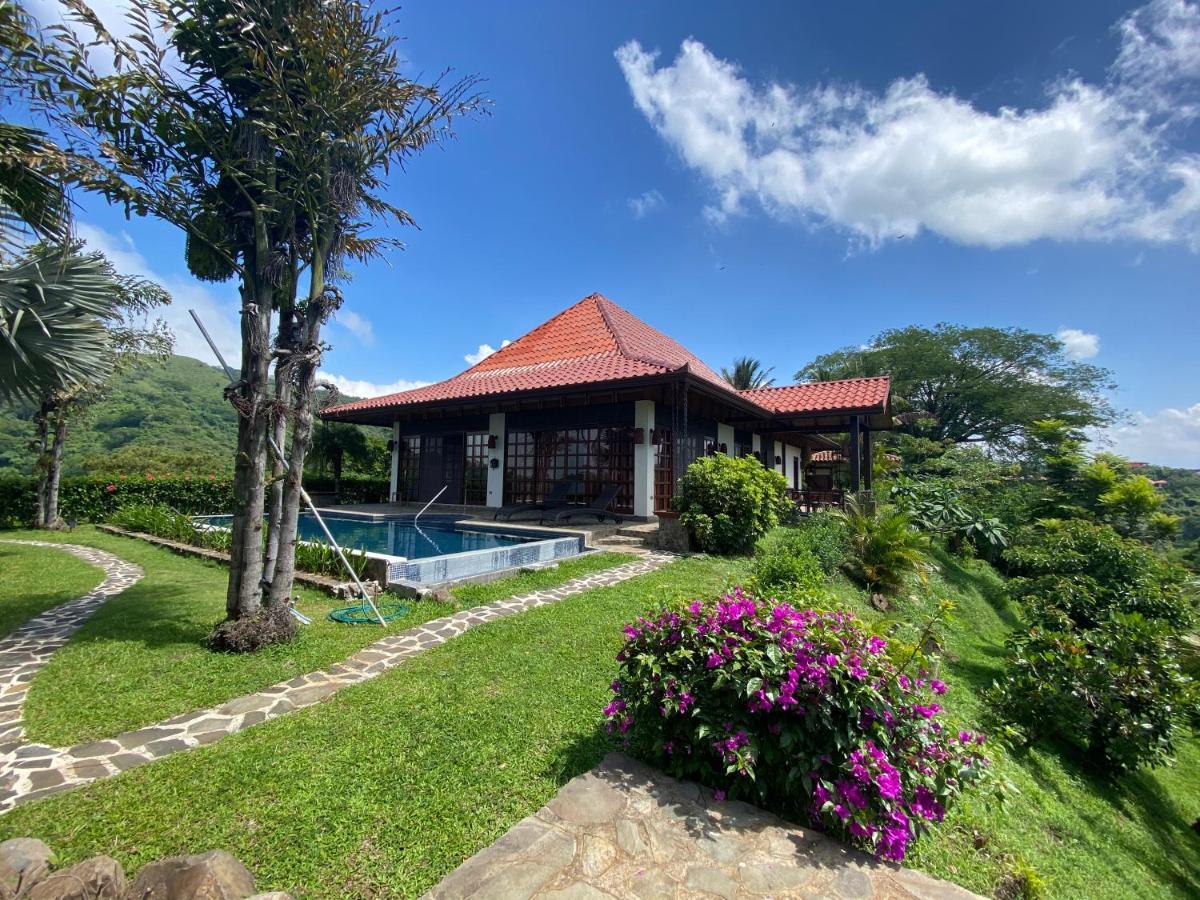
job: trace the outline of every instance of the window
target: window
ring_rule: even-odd
[[[671,511],[675,484],[674,465],[674,446],[671,429],[657,429],[656,434],[658,442],[655,447],[654,512]]]
[[[417,495],[419,479],[421,448],[421,436],[401,436],[399,446],[399,460],[397,486],[397,501],[413,500]]]
[[[463,485],[463,503],[467,505],[484,505],[487,501],[488,450],[488,433],[467,433],[465,437]]]
[[[599,495],[605,483],[616,483],[621,489],[614,506],[619,511],[632,511],[633,451],[632,427],[580,427],[567,429],[537,431],[510,431],[506,438],[506,454],[505,503],[535,502],[544,498],[554,483],[565,478],[576,479],[575,490],[568,496],[571,502],[587,502]]]

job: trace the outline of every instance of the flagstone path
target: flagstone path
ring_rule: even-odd
[[[23,702],[32,677],[102,603],[141,579],[141,569],[106,552],[78,545],[35,541],[4,541],[65,550],[106,570],[106,580],[93,592],[40,614],[0,642],[0,788],[0,814],[32,799],[94,782],[172,754],[213,743],[228,735],[325,700],[343,688],[372,679],[416,655],[456,637],[471,628],[597,588],[608,587],[657,569],[674,559],[673,553],[649,552],[633,562],[570,580],[555,588],[529,593],[454,613],[377,640],[341,662],[208,709],[194,711],[108,739],[61,748],[26,741],[21,721]]]
[[[693,783],[676,780],[620,753],[611,753],[593,770],[570,781],[547,806],[523,820],[493,844],[473,856],[426,894],[424,900],[504,899],[509,900],[610,900],[614,898],[814,898],[863,900],[981,900],[976,895],[960,887],[913,870],[880,861],[817,832],[791,824],[744,802],[715,800],[711,791]]]

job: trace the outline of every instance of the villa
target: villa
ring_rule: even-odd
[[[752,455],[784,475],[796,501],[813,505],[837,497],[835,477],[849,490],[871,489],[871,433],[891,426],[887,377],[812,383],[738,391],[685,348],[602,295],[592,294],[458,375],[430,386],[328,408],[321,415],[329,420],[390,427],[393,431],[390,492],[392,501],[430,501],[485,507],[542,500],[556,481],[574,479],[577,502],[594,499],[606,483],[620,485],[614,511],[647,519],[670,509],[676,479],[692,461],[704,454]],[[828,464],[834,458],[845,464],[839,473]]]

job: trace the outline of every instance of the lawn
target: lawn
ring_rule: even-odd
[[[70,555],[55,551],[0,542],[0,571],[4,572],[0,584],[0,636],[7,635],[29,619],[50,608],[81,596],[98,586],[105,578],[102,570]],[[9,537],[8,533],[0,532],[0,538]]]
[[[39,801],[0,818],[0,837],[41,836],[69,862],[97,853],[110,853],[132,870],[161,855],[223,846],[240,857],[259,875],[260,889],[286,889],[301,897],[410,896],[421,892],[550,798],[564,781],[595,764],[611,745],[599,726],[624,622],[658,602],[713,595],[746,575],[742,561],[692,558],[610,588],[598,589],[470,631],[367,684],[344,690],[324,704],[84,789]],[[972,798],[960,805],[910,859],[913,865],[987,895],[1010,873],[1028,867],[1044,880],[1051,898],[1191,897],[1200,878],[1200,845],[1189,826],[1200,814],[1200,742],[1185,741],[1178,766],[1108,783],[1078,768],[1070,751],[1045,748],[997,754],[996,771],[1018,790],[1000,807]],[[948,714],[967,725],[988,722],[980,691],[1001,675],[1002,643],[1014,618],[1001,596],[999,578],[987,565],[940,558],[941,570],[928,585],[884,615],[910,634],[944,596],[956,602],[956,617],[944,630]],[[833,588],[838,601],[868,619],[881,618],[851,586],[839,580]]]
[[[315,590],[302,590],[299,607],[314,618],[296,642],[250,656],[214,655],[203,647],[204,638],[224,613],[227,569],[211,562],[179,555],[137,540],[84,528],[50,538],[98,547],[144,567],[145,578],[101,607],[34,680],[24,711],[29,739],[59,746],[110,736],[229,699],[337,662],[385,633],[375,625],[350,626],[327,621],[328,610],[344,603]],[[624,561],[626,557],[594,555],[557,568],[475,587],[468,601],[474,605],[484,589],[504,594],[506,582],[547,586]],[[56,573],[93,573],[90,581],[74,582],[42,606],[49,606],[85,592],[101,579],[98,571],[62,552],[26,547],[29,564]],[[451,612],[458,606],[426,601],[409,603],[409,612],[389,626],[390,633]],[[25,581],[0,583],[0,610],[18,603]],[[5,532],[4,537],[47,537],[43,534]]]

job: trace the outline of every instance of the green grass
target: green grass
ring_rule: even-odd
[[[593,765],[611,745],[598,726],[621,639],[619,625],[660,601],[713,595],[745,576],[745,562],[694,558],[610,588],[594,590],[472,631],[364,685],[342,691],[329,702],[76,792],[39,801],[0,818],[0,838],[31,834],[45,839],[69,863],[96,853],[113,854],[131,870],[161,855],[222,847],[241,857],[259,877],[260,889],[283,889],[304,897],[417,895],[548,800],[564,781]],[[1178,765],[1107,783],[1077,766],[1070,750],[1048,747],[997,753],[996,772],[1019,790],[1000,807],[970,795],[916,851],[910,864],[988,895],[1004,876],[1026,865],[1046,880],[1051,898],[1192,897],[1200,877],[1200,844],[1189,826],[1200,814],[1200,742],[1191,737],[1182,744]],[[944,629],[948,716],[966,726],[990,725],[981,691],[1002,675],[1003,640],[1015,619],[989,566],[940,557],[941,572],[881,617],[850,584],[838,578],[832,586],[834,601],[869,619],[895,621],[910,636],[944,596],[957,604],[955,619]]]
[[[634,555],[611,552],[598,552],[566,560],[554,567],[527,572],[506,578],[482,583],[461,585],[451,591],[454,601],[463,606],[481,605],[512,596],[553,587],[571,579],[594,573],[630,562],[638,558]]]
[[[34,680],[24,712],[29,739],[60,746],[106,737],[244,694],[336,662],[385,633],[374,625],[351,626],[327,621],[328,610],[344,603],[315,590],[302,590],[300,608],[313,617],[313,625],[302,627],[298,641],[248,656],[214,654],[204,649],[204,637],[223,616],[227,568],[200,559],[182,556],[137,540],[82,527],[69,534],[52,535],[48,538],[95,546],[143,566],[146,576],[137,584],[103,605]],[[613,554],[585,558],[551,569],[472,587],[471,604],[546,586],[625,561],[624,556]],[[24,547],[26,566],[47,572],[96,573],[90,582],[76,580],[42,605],[49,606],[85,592],[100,581],[99,572],[59,551]],[[410,603],[407,615],[390,623],[389,633],[453,611],[455,606],[427,601]],[[21,603],[27,581],[5,579],[0,585],[0,612]],[[46,534],[5,532],[3,536],[47,538]]]
[[[258,877],[259,890],[284,889],[299,897],[414,896],[430,887],[467,857],[549,800],[564,781],[594,765],[610,745],[598,725],[621,640],[620,625],[655,601],[695,597],[734,580],[741,564],[694,558],[655,572],[477,628],[366,684],[343,690],[328,702],[230,737],[211,747],[175,756],[74,793],[47,798],[0,818],[0,837],[39,835],[67,864],[102,851],[116,857],[131,870],[162,856],[220,846],[237,855]]]
[[[64,552],[4,543],[0,542],[0,572],[4,573],[0,581],[0,636],[7,635],[29,619],[47,609],[82,596],[96,587],[103,581],[104,575],[102,570]],[[0,532],[0,539],[9,535]]]

